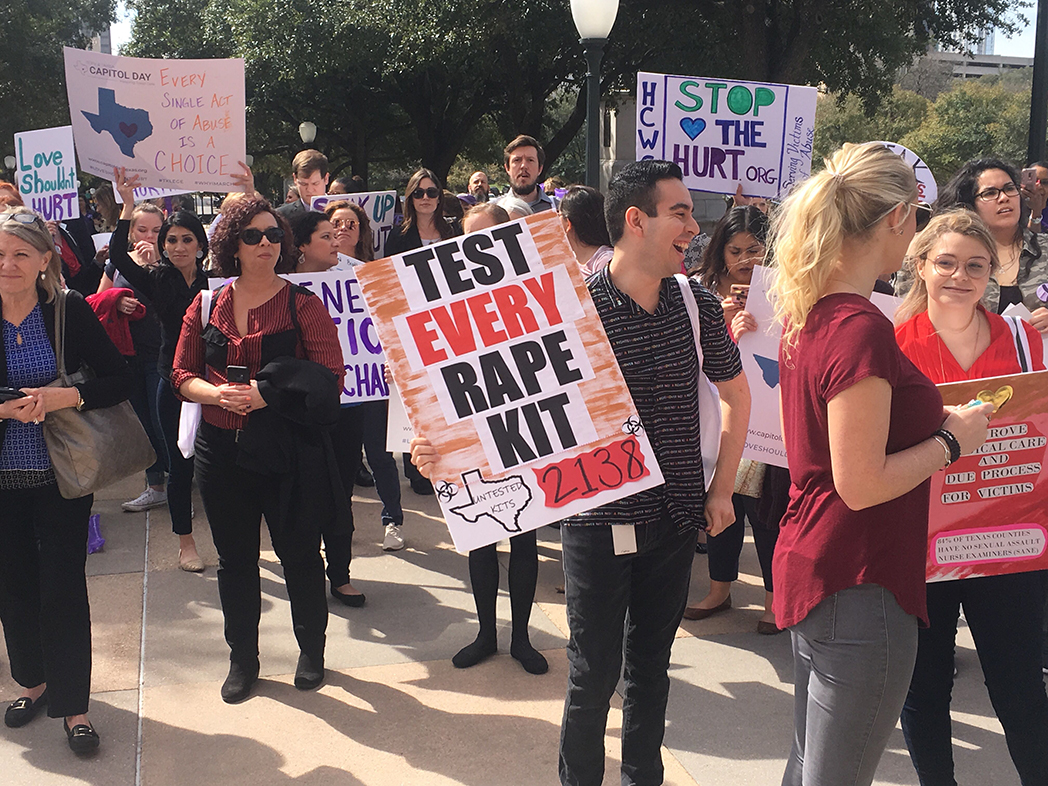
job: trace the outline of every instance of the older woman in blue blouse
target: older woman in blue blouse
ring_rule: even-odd
[[[85,570],[88,520],[93,500],[91,495],[69,500],[60,495],[41,427],[49,412],[72,407],[82,410],[111,406],[127,398],[131,388],[130,370],[86,302],[75,292],[66,292],[65,367],[74,374],[84,361],[93,369],[96,378],[70,387],[50,386],[57,379],[57,348],[63,347],[62,337],[54,336],[55,299],[60,287],[60,259],[42,218],[24,207],[0,214],[0,309],[4,320],[0,369],[0,511],[0,610],[13,678],[26,690],[5,712],[5,725],[15,728],[25,725],[46,705],[50,716],[63,718],[69,746],[80,755],[97,750],[99,738],[87,717],[90,688],[91,656],[90,619]]]

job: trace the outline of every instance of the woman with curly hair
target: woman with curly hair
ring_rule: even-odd
[[[321,526],[334,515],[342,489],[331,461],[329,428],[337,421],[344,367],[336,327],[319,299],[307,290],[290,284],[279,274],[293,271],[299,256],[286,220],[263,199],[247,196],[230,205],[212,239],[213,263],[219,275],[234,280],[214,292],[208,320],[202,320],[202,296],[196,296],[185,315],[174,361],[172,384],[181,397],[204,405],[195,448],[198,483],[219,558],[218,582],[231,665],[220,695],[230,704],[247,698],[259,674],[258,630],[262,608],[259,566],[261,517],[265,516],[274,548],[283,568],[300,655],[294,681],[297,689],[313,689],[322,682],[327,612],[324,587],[324,568],[319,549]]]

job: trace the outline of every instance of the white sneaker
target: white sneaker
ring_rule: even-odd
[[[122,509],[127,512],[141,512],[150,509],[162,506],[167,504],[167,491],[158,491],[148,486],[143,493],[133,500],[122,503]]]
[[[385,528],[385,532],[382,549],[386,551],[394,551],[403,549],[405,546],[405,542],[400,532],[400,526],[393,524],[388,524]]]

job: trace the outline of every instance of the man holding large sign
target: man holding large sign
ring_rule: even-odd
[[[246,141],[244,60],[238,59],[210,60],[155,60],[108,55],[68,48],[64,48],[67,89],[73,130],[81,170],[108,179],[116,168],[125,168],[128,174],[137,174],[143,186],[192,191],[231,191],[239,183],[233,177],[242,173],[239,163],[245,160]]]
[[[609,232],[616,249],[609,267],[589,278],[586,285],[618,364],[595,373],[596,380],[624,378],[639,417],[622,425],[631,438],[546,466],[539,479],[555,470],[558,496],[586,496],[610,480],[638,477],[654,463],[639,446],[650,445],[666,480],[626,497],[585,505],[577,515],[563,520],[561,530],[569,628],[569,682],[560,747],[560,775],[562,784],[598,784],[603,778],[605,732],[610,699],[619,678],[625,642],[625,711],[622,740],[622,781],[660,784],[663,773],[660,748],[664,732],[670,650],[686,604],[698,526],[718,534],[734,520],[731,499],[749,412],[749,390],[717,300],[699,284],[673,278],[698,227],[691,214],[692,204],[679,167],[667,161],[646,161],[628,165],[611,182],[605,206]],[[415,440],[412,454],[423,473],[440,478],[446,444],[433,439],[434,447]],[[587,393],[588,414],[596,421],[597,406],[608,410],[619,401],[612,395],[594,396]],[[535,227],[550,219],[534,216],[525,220]]]
[[[659,74],[640,72],[637,78],[637,160],[666,159],[680,165],[688,189],[733,195],[741,182],[744,195],[779,198],[810,173],[817,89],[812,87]]]

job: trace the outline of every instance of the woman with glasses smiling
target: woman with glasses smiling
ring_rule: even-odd
[[[431,170],[423,168],[416,171],[407,183],[404,205],[404,218],[401,224],[393,228],[386,240],[385,250],[386,256],[393,256],[463,234],[458,222],[444,219],[442,203],[443,188],[437,177]],[[410,460],[410,455],[404,453],[404,470],[413,492],[420,495],[430,495],[434,494],[432,484],[420,474]]]
[[[336,514],[341,488],[331,456],[329,429],[337,421],[344,366],[336,326],[317,296],[288,282],[279,274],[293,272],[299,255],[286,222],[263,198],[243,197],[228,208],[212,240],[212,259],[219,275],[234,280],[214,293],[208,319],[202,319],[202,296],[196,296],[186,313],[175,356],[171,383],[181,397],[204,405],[195,448],[198,483],[219,558],[218,582],[231,665],[220,695],[228,704],[247,699],[259,673],[258,630],[261,612],[260,555],[260,522],[264,516],[283,569],[300,656],[294,680],[297,689],[313,689],[322,682],[327,612],[319,533]]]
[[[1044,571],[930,583],[926,587],[929,626],[919,630],[917,660],[902,715],[903,732],[922,786],[955,784],[952,752],[950,707],[957,623],[961,607],[974,639],[991,701],[1004,730],[1009,750],[1023,786],[1048,783],[1048,703],[1040,667],[1040,648],[1044,602]],[[967,210],[955,210],[937,215],[911,245],[908,263],[915,268],[915,283],[897,312],[896,338],[903,353],[936,384],[1022,373],[1015,339],[1005,319],[980,304],[993,273],[999,269],[998,243],[982,221]],[[1042,343],[1035,328],[1020,322],[1029,348],[1028,370],[1043,370]]]
[[[941,190],[935,205],[935,213],[960,206],[973,211],[983,220],[994,240],[1000,266],[992,273],[982,302],[989,311],[1000,314],[1011,304],[1022,303],[1033,313],[1031,323],[1043,334],[1048,334],[1048,310],[1037,295],[1037,288],[1048,281],[1048,256],[1041,247],[1037,235],[1025,228],[1029,208],[1021,199],[1019,174],[1008,162],[993,158],[983,158],[966,163]]]

